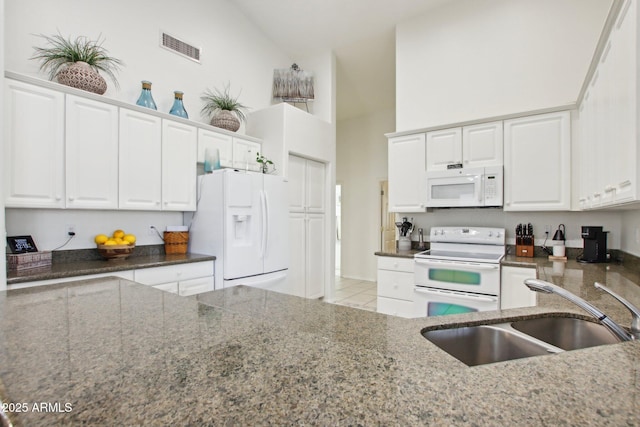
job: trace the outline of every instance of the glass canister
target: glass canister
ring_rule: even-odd
[[[183,118],[188,119],[188,114],[185,109],[183,103],[183,92],[179,91],[174,91],[174,102],[172,107],[169,113]]]
[[[152,83],[148,81],[142,81],[142,91],[136,103],[137,105],[157,110],[157,108],[151,93],[151,87]]]

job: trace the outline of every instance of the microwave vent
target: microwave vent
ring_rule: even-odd
[[[161,32],[161,46],[171,51],[196,62],[200,63],[201,48],[197,47],[182,40],[165,32]]]

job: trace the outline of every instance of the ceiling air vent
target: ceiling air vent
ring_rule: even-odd
[[[171,35],[165,32],[161,32],[161,46],[167,49],[180,55],[196,62],[200,63],[201,48],[194,46]]]

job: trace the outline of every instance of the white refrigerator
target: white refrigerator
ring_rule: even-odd
[[[253,172],[240,171],[231,169],[221,169],[209,174],[201,175],[198,180],[197,211],[192,214],[185,214],[185,225],[190,225],[189,252],[216,256],[215,269],[215,288],[219,289],[242,284],[291,294],[288,286],[287,273],[289,260],[288,211],[288,194],[287,183],[283,177]]]

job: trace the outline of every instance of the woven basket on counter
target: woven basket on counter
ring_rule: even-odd
[[[189,237],[189,231],[164,231],[165,254],[186,254],[188,245]]]

